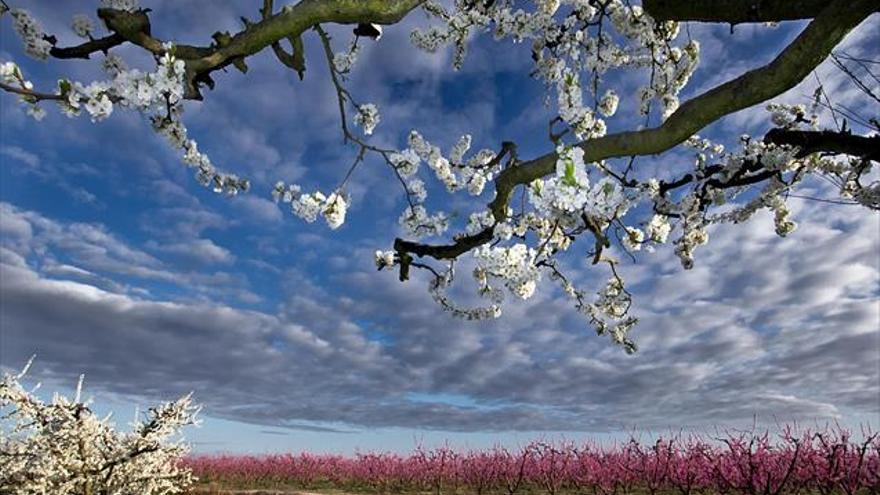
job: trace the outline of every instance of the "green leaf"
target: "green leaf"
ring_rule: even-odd
[[[67,96],[72,88],[70,81],[63,79],[58,80],[58,85],[59,91],[61,96]]]
[[[575,166],[572,160],[566,160],[565,169],[565,173],[562,179],[563,183],[572,187],[578,187],[578,183],[575,177]]]
[[[608,197],[612,195],[614,191],[615,188],[613,184],[609,182],[606,182],[603,186],[602,190],[604,194]]]

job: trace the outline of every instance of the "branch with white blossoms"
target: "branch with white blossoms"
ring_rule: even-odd
[[[428,290],[430,295],[438,305],[455,317],[470,320],[482,320],[499,317],[501,313],[500,299],[496,297],[488,306],[467,308],[460,306],[449,297],[446,290],[451,286],[454,280],[454,263],[450,262],[448,269],[442,273],[437,273],[433,268],[413,262],[406,266],[415,266],[425,268],[429,270],[434,274],[434,278],[429,282]]]
[[[45,60],[49,57],[49,53],[52,47],[52,43],[48,40],[41,24],[34,18],[30,14],[27,10],[21,9],[11,9],[10,14],[13,20],[13,27],[23,42],[25,52],[30,56],[36,59]]]
[[[89,407],[89,401],[81,401],[82,375],[79,380],[75,398],[69,399],[56,393],[50,403],[44,403],[23,387],[20,381],[30,365],[30,361],[20,374],[5,374],[0,381],[0,410],[5,413],[0,421],[0,492],[15,495],[42,493],[134,493],[146,495],[183,493],[194,480],[190,471],[178,461],[190,450],[178,434],[184,426],[197,424],[196,416],[200,408],[192,403],[191,394],[151,409],[144,419],[135,419],[130,432],[116,430],[109,416],[100,419]]]
[[[441,211],[430,215],[424,207],[427,196],[426,184],[417,176],[421,161],[425,161],[450,192],[465,188],[473,195],[480,195],[485,185],[502,166],[501,160],[507,155],[515,159],[515,147],[510,143],[504,143],[500,154],[496,155],[492,150],[484,149],[465,160],[472,139],[469,135],[463,136],[450,151],[449,158],[444,157],[436,146],[431,145],[416,131],[410,132],[408,149],[398,150],[377,147],[367,142],[365,138],[354,133],[348,124],[348,107],[355,111],[353,123],[362,128],[364,136],[370,136],[381,119],[376,105],[371,103],[359,104],[343,83],[355,62],[358,51],[357,37],[346,52],[334,53],[330,36],[319,24],[315,29],[321,40],[330,76],[336,92],[340,122],[344,142],[354,144],[358,149],[356,157],[335,193],[325,195],[319,191],[312,194],[302,194],[301,186],[278,182],[273,193],[275,199],[291,203],[293,213],[311,223],[319,212],[326,211],[325,203],[331,198],[342,206],[347,207],[342,190],[354,172],[364,161],[367,153],[378,154],[391,169],[403,188],[408,205],[400,216],[399,222],[410,236],[418,238],[442,235],[448,227],[449,216]],[[344,219],[344,207],[342,217],[333,222],[327,221],[336,229]]]
[[[663,109],[661,117],[665,120],[679,107],[678,94],[687,83],[696,67],[699,57],[699,44],[691,39],[681,47],[672,45],[679,32],[678,22],[656,22],[639,6],[633,6],[621,0],[589,1],[583,0],[539,1],[531,11],[518,7],[522,4],[507,0],[480,3],[458,0],[451,11],[431,0],[422,7],[429,15],[441,20],[442,25],[412,32],[413,43],[430,53],[449,43],[454,46],[453,64],[456,69],[462,66],[468,36],[474,31],[493,31],[496,40],[509,39],[516,43],[528,40],[532,42],[532,57],[536,68],[531,74],[556,90],[558,113],[580,139],[600,137],[607,131],[603,117],[612,117],[616,112],[620,96],[613,90],[598,92],[602,76],[610,70],[621,68],[650,68],[650,83],[638,90],[642,114],[648,115],[652,101],[659,101]],[[592,93],[594,103],[592,107],[584,105],[583,94],[585,89]],[[591,74],[590,84],[585,88],[580,75],[583,71]],[[619,36],[612,36],[609,32],[612,26]]]
[[[561,280],[563,287],[599,334],[608,334],[629,353],[635,351],[635,344],[625,335],[639,321],[628,313],[633,301],[605,250],[611,246],[612,235],[618,239],[619,247],[630,253],[668,243],[672,232],[678,232],[673,244],[685,270],[695,265],[694,251],[709,241],[708,226],[718,223],[746,221],[760,209],[773,211],[777,235],[786,236],[796,228],[785,199],[792,187],[811,174],[834,175],[840,179],[842,196],[855,181],[846,177],[867,174],[869,160],[843,160],[802,153],[798,147],[743,137],[740,149],[727,153],[722,145],[695,135],[684,144],[695,151],[693,171],[673,180],[631,178],[632,159],[624,171],[615,171],[612,163],[585,163],[583,149],[563,144],[551,133],[551,138],[557,145],[555,174],[549,178],[537,179],[524,188],[523,209],[517,214],[508,208],[500,222],[491,209],[469,215],[465,232],[452,245],[430,245],[396,239],[394,261],[404,271],[412,255],[452,261],[471,249],[478,261],[474,273],[479,295],[493,299],[492,311],[464,310],[451,303],[444,291],[453,281],[452,271],[430,286],[434,298],[455,315],[470,319],[500,315],[502,293],[492,285],[493,279],[518,298],[530,298],[541,279],[541,269],[550,270],[551,279]],[[588,302],[584,292],[573,288],[559,270],[557,260],[583,233],[592,234],[594,247],[587,253],[594,264],[607,261],[615,277],[600,291],[597,302]],[[438,150],[416,133],[411,133],[407,153],[431,163],[438,180],[454,191],[458,187],[453,169]],[[796,107],[792,110],[772,104],[767,111],[795,115],[784,132],[794,132],[801,125],[812,125],[816,120]],[[871,153],[875,138],[861,138],[837,143],[851,153]],[[651,215],[641,222],[628,213],[646,201],[651,207]],[[872,207],[874,185],[860,188],[863,204]],[[748,198],[737,206],[740,197]],[[713,210],[724,207],[722,214]]]
[[[24,78],[21,70],[14,62],[8,61],[0,64],[0,90],[19,95],[22,102],[28,105],[28,113],[39,121],[46,115],[40,103],[44,101],[55,101],[63,113],[69,117],[79,116],[84,110],[94,123],[108,118],[116,107],[134,110],[148,116],[156,133],[164,137],[173,148],[182,152],[182,158],[185,163],[196,170],[195,174],[199,183],[215,191],[234,195],[248,190],[249,182],[234,175],[217,171],[207,155],[199,151],[196,141],[189,139],[182,118],[183,83],[185,71],[184,62],[174,57],[174,45],[166,45],[164,54],[158,58],[155,72],[143,72],[137,69],[127,69],[118,57],[108,55],[105,66],[112,79],[105,81],[96,81],[87,85],[65,79],[59,80],[56,93],[41,93],[33,90],[33,84]]]
[[[594,302],[589,302],[588,293],[575,287],[559,268],[558,263],[554,260],[548,260],[538,263],[549,270],[551,279],[558,282],[566,295],[574,300],[576,309],[589,318],[591,324],[599,336],[607,334],[615,344],[622,346],[626,353],[631,354],[637,351],[637,345],[628,337],[628,333],[638,322],[638,318],[629,314],[632,304],[632,296],[625,287],[623,278],[619,275],[616,269],[617,261],[604,257],[600,260],[606,262],[610,268],[612,276],[604,287],[598,291]]]
[[[357,104],[342,82],[356,60],[358,50],[356,39],[347,52],[333,55],[330,36],[318,24],[315,29],[321,39],[328,65],[329,72],[336,91],[344,141],[356,144],[359,148],[355,159],[339,186],[331,193],[326,195],[319,191],[312,193],[303,193],[301,186],[294,184],[287,185],[282,181],[277,182],[272,192],[275,202],[282,201],[291,205],[291,211],[297,216],[310,223],[315,221],[319,213],[323,215],[330,229],[337,229],[344,223],[349,204],[349,198],[344,191],[344,187],[358,166],[363,163],[367,152],[379,153],[394,170],[391,154],[393,150],[383,149],[371,145],[352,132],[348,124],[346,106],[351,104],[356,111],[353,123],[363,128],[365,136],[371,135],[381,119],[376,104]]]

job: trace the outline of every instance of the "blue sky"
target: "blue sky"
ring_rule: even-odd
[[[509,306],[496,322],[468,322],[452,319],[431,302],[422,277],[401,285],[393,274],[375,271],[372,252],[391,246],[404,200],[387,168],[372,160],[356,171],[350,190],[354,202],[346,224],[337,231],[304,223],[270,201],[269,190],[278,179],[328,191],[341,180],[356,151],[342,146],[334,96],[315,35],[308,35],[306,79],[301,82],[266,53],[250,58],[247,76],[234,71],[217,75],[218,88],[187,107],[185,120],[192,135],[220,168],[251,178],[252,192],[232,200],[203,189],[141,116],[120,110],[100,124],[64,117],[50,107],[45,121],[37,124],[6,94],[0,103],[0,366],[16,369],[36,353],[31,379],[45,381],[44,390],[70,390],[81,372],[99,410],[113,410],[122,425],[135,409],[191,391],[204,406],[205,426],[187,433],[199,452],[308,450],[340,452],[373,449],[409,450],[418,442],[476,446],[523,441],[541,435],[614,437],[634,427],[657,430],[737,425],[793,420],[880,425],[880,303],[878,299],[880,217],[864,209],[791,199],[799,230],[784,240],[774,235],[771,216],[763,212],[744,225],[714,228],[709,245],[696,251],[697,267],[685,273],[669,247],[622,266],[636,298],[638,355],[627,356],[594,333],[548,280],[533,300]],[[462,72],[452,72],[449,53],[423,54],[408,44],[408,32],[425,18],[417,12],[366,47],[349,84],[358,99],[377,103],[383,116],[373,142],[399,148],[412,127],[447,150],[464,132],[474,135],[475,149],[515,140],[523,158],[548,152],[543,86],[529,78],[528,47],[475,39]],[[687,31],[703,44],[702,62],[683,96],[693,95],[768,61],[804,26],[789,22],[776,28],[691,25]],[[257,17],[257,6],[201,1],[149,3],[155,34],[181,42],[206,43],[215,30],[238,30],[239,15]],[[51,87],[60,76],[86,81],[101,77],[97,62],[38,62],[25,58],[6,18],[0,30],[0,61],[15,60],[39,88]],[[93,10],[92,2],[29,2],[28,8],[65,44],[75,41],[68,27],[71,15]],[[702,133],[730,145],[743,133],[761,134],[769,123],[759,107],[731,115]],[[642,76],[614,74],[607,79],[622,95],[621,112],[608,123],[611,132],[636,122],[632,95]],[[876,54],[880,20],[875,14],[844,41],[849,54]],[[685,169],[692,158],[682,150],[637,162],[646,175]],[[857,93],[827,64],[816,74],[842,103],[860,105]],[[452,197],[432,188],[433,203],[465,217],[486,201]],[[566,260],[585,287],[605,279],[581,255]],[[780,98],[803,103],[816,85],[811,79]],[[331,28],[337,50],[349,42],[349,28]],[[147,62],[138,51],[124,47],[117,52],[135,65]],[[805,193],[829,196],[821,184],[810,183]]]

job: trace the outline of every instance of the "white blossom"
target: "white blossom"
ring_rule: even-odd
[[[441,212],[429,216],[425,208],[421,205],[416,205],[413,207],[407,207],[401,215],[399,219],[399,223],[405,230],[409,236],[416,238],[420,238],[428,236],[440,235],[448,229],[448,219],[447,215]]]
[[[406,178],[411,176],[417,172],[420,163],[420,159],[416,152],[411,149],[407,149],[397,153],[391,153],[389,156],[389,160],[401,176],[401,177]]]
[[[291,202],[291,207],[294,214],[307,222],[311,223],[315,221],[318,215],[323,209],[326,198],[319,190],[314,193],[308,194],[303,194]]]
[[[646,228],[646,232],[649,239],[657,243],[665,243],[671,230],[671,227],[666,216],[664,215],[655,214],[647,225]]]
[[[471,147],[472,138],[469,134],[461,137],[457,143],[453,147],[451,151],[449,156],[449,160],[453,163],[459,164],[463,162],[463,158],[465,154]]]
[[[88,16],[81,14],[76,14],[72,20],[72,29],[77,36],[84,38],[89,38],[94,29],[94,23]]]
[[[388,267],[393,267],[396,261],[395,258],[395,251],[385,251],[377,250],[375,253],[375,263],[378,269],[382,269]]]
[[[26,113],[37,121],[41,121],[45,117],[46,113],[43,108],[36,104],[32,104],[27,107]]]
[[[102,69],[111,76],[118,76],[127,70],[127,67],[121,57],[113,53],[107,53],[102,62]]]
[[[640,250],[645,237],[645,235],[643,231],[639,229],[631,227],[626,227],[626,234],[623,239],[623,243],[626,248],[632,251],[636,251]]]
[[[406,183],[406,187],[412,199],[416,202],[421,203],[425,201],[427,197],[427,190],[424,183],[421,179],[415,178],[411,178]]]
[[[14,84],[19,82],[21,77],[20,71],[17,65],[14,62],[8,61],[0,64],[0,81],[6,84]]]
[[[476,213],[472,213],[469,217],[466,229],[466,233],[470,235],[474,235],[489,227],[493,226],[496,223],[492,212],[488,210]]]
[[[474,255],[477,260],[477,264],[486,274],[501,279],[506,287],[519,298],[526,299],[530,298],[534,293],[537,283],[540,279],[540,272],[535,265],[536,251],[523,244],[516,244],[510,247],[499,247],[481,246],[474,251]]]
[[[619,102],[619,97],[616,92],[608,89],[600,101],[598,108],[601,114],[607,117],[613,116],[617,110]]]
[[[364,104],[359,106],[356,114],[354,117],[354,123],[362,127],[365,135],[371,135],[380,120],[380,116],[376,104]]]
[[[798,128],[805,124],[815,125],[818,120],[818,116],[814,115],[808,115],[806,106],[801,104],[794,105],[779,103],[771,103],[767,105],[766,110],[771,113],[771,121],[775,126],[790,129]]]
[[[333,61],[333,66],[336,72],[343,74],[349,73],[357,60],[359,49],[358,45],[353,42],[350,46],[348,51],[334,54]]]
[[[326,200],[326,201],[322,207],[322,212],[329,227],[334,230],[338,228],[344,223],[348,205],[347,201],[343,194],[334,191]]]

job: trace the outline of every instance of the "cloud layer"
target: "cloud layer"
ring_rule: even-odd
[[[116,292],[88,281],[94,271],[132,273],[150,279],[158,261],[130,247],[118,245],[106,231],[91,240],[109,245],[119,264],[90,265],[84,255],[96,249],[72,245],[76,263],[63,272],[45,263],[53,249],[39,243],[40,226],[55,222],[4,203],[0,222],[4,243],[1,282],[4,363],[16,363],[37,351],[46,377],[68,377],[73,369],[85,371],[94,387],[116,394],[161,398],[196,389],[209,415],[270,425],[295,424],[300,421],[337,422],[363,427],[398,426],[459,431],[530,430],[612,430],[631,425],[654,428],[742,421],[755,415],[788,419],[841,418],[850,412],[878,413],[878,318],[877,292],[877,216],[806,205],[799,214],[805,225],[799,236],[775,240],[771,219],[763,217],[741,227],[717,229],[696,270],[682,275],[669,252],[631,268],[642,321],[636,335],[643,350],[631,358],[585,330],[585,325],[560,296],[549,292],[524,305],[512,307],[499,321],[480,324],[450,320],[421,291],[368,268],[368,256],[335,274],[350,290],[318,287],[303,277],[274,315],[203,303],[182,303],[143,297],[136,291]]]

